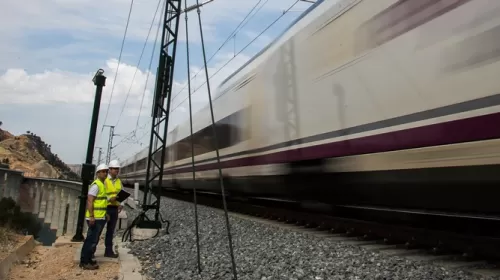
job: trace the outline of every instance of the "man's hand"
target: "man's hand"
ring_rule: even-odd
[[[118,212],[119,214],[122,210],[123,209],[123,205],[119,205],[118,208]]]
[[[110,218],[109,214],[106,214],[106,221],[109,221],[110,219]]]
[[[89,220],[89,224],[90,226],[94,226],[95,224],[95,218],[94,217],[90,217]]]

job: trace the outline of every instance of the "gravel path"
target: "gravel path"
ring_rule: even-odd
[[[356,246],[330,241],[326,238],[318,237],[268,224],[264,224],[236,217],[230,217],[238,276],[238,279],[255,279],[259,280],[282,279],[441,279],[500,279],[480,277],[461,270],[446,268],[429,263],[409,260],[401,257],[382,255]],[[195,225],[192,204],[162,197],[162,215],[171,222],[170,235],[164,235],[153,239],[131,243],[131,252],[138,257],[146,274],[155,279],[232,279],[232,276],[224,214],[203,206],[199,206],[199,218],[202,273],[197,275]],[[134,211],[129,211],[129,217],[136,217]]]

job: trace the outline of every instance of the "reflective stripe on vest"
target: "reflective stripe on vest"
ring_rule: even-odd
[[[97,185],[99,190],[97,195],[93,202],[94,216],[96,219],[103,218],[106,216],[106,212],[107,200],[106,190],[105,186],[101,180],[97,179],[91,184],[95,184]],[[87,209],[85,215],[88,219],[90,217],[90,213]]]
[[[118,178],[115,179],[115,183],[113,185],[113,180],[108,177],[107,179],[106,177],[107,196],[111,198],[116,196],[120,191],[122,186],[121,184],[121,180]],[[119,206],[120,204],[120,202],[116,201],[112,202],[108,202],[108,205]]]

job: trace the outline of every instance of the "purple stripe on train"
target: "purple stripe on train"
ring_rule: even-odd
[[[457,120],[391,132],[358,138],[302,148],[271,153],[263,155],[253,156],[223,161],[221,163],[221,168],[229,168],[260,165],[267,164],[284,163],[294,161],[355,155],[425,147],[483,140],[500,138],[500,113],[496,113],[470,118]],[[216,163],[195,166],[196,171],[201,171],[217,169],[219,165]],[[193,167],[189,166],[173,170],[166,170],[164,174],[182,173],[191,172]],[[335,137],[330,140],[334,141]]]

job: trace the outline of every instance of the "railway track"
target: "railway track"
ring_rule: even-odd
[[[395,255],[415,260],[428,261],[448,267],[460,267],[483,276],[500,276],[500,239],[492,236],[480,236],[476,234],[458,233],[447,228],[456,229],[460,221],[469,220],[481,227],[487,227],[487,222],[498,222],[494,217],[485,217],[478,222],[479,216],[465,216],[444,214],[427,221],[422,220],[413,226],[370,221],[368,217],[360,218],[359,207],[343,206],[338,209],[332,209],[325,205],[312,204],[306,205],[292,201],[258,198],[233,199],[229,198],[227,202],[228,211],[235,215],[303,232],[336,241],[359,246],[388,255]],[[199,204],[214,208],[223,211],[223,205],[220,195],[213,193],[199,193],[197,199]],[[162,195],[171,198],[188,202],[192,202],[193,197],[192,193],[164,191]],[[425,212],[413,212],[405,214],[421,215],[423,220],[426,213],[429,219],[430,214]],[[362,208],[364,214],[368,211],[389,211],[385,209]],[[439,229],[422,227],[422,225],[437,225]],[[324,214],[328,211],[339,215]],[[446,220],[447,223],[439,224]]]

